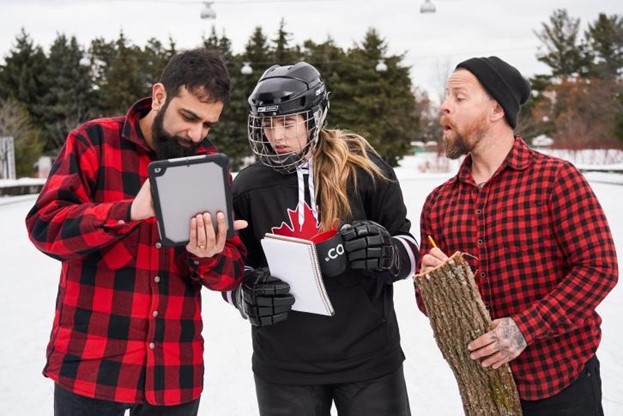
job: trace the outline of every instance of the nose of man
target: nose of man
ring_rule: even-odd
[[[201,123],[193,123],[189,128],[187,134],[189,139],[193,141],[194,143],[198,143],[202,141],[205,135],[203,127]]]
[[[448,114],[450,113],[449,100],[447,97],[442,101],[440,108],[440,113],[443,115]]]

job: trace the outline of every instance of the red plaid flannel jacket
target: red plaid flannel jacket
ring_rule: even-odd
[[[432,235],[440,249],[449,255],[460,250],[476,257],[465,256],[474,273],[483,300],[493,319],[512,316],[529,345],[522,354],[510,363],[521,398],[525,400],[538,400],[555,395],[577,378],[586,361],[594,355],[601,339],[600,318],[595,309],[617,282],[618,276],[617,256],[609,227],[601,206],[583,175],[569,163],[531,150],[518,135],[512,150],[492,178],[480,190],[471,177],[471,159],[468,155],[456,176],[433,191],[427,198],[421,216],[421,254],[426,254],[431,248],[426,235]],[[422,301],[418,294],[418,306],[424,310]]]
[[[38,199],[26,219],[30,238],[37,248],[46,254],[62,261],[62,266],[55,315],[43,374],[77,394],[104,400],[133,403],[147,402],[156,405],[173,405],[194,400],[201,394],[203,383],[203,346],[200,290],[203,284],[211,290],[224,291],[234,288],[242,277],[245,250],[238,236],[228,240],[224,252],[212,258],[199,259],[188,253],[184,247],[169,248],[161,245],[155,218],[142,221],[130,221],[130,204],[147,177],[147,164],[156,157],[142,136],[138,123],[151,107],[151,100],[147,98],[139,101],[130,108],[126,116],[90,121],[71,132]],[[213,153],[217,150],[205,139],[199,153]]]

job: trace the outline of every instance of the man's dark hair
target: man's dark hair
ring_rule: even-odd
[[[230,99],[230,78],[225,64],[217,52],[203,48],[198,48],[179,53],[172,57],[163,70],[160,79],[166,90],[168,100],[178,95],[182,87],[184,87],[203,102],[219,102],[227,103]]]

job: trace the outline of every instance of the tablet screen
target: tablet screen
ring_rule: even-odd
[[[228,158],[223,154],[212,154],[178,158],[151,162],[148,167],[153,195],[154,207],[156,213],[160,235],[163,244],[171,246],[186,245],[189,240],[191,218],[200,213],[209,212],[212,216],[216,226],[216,212],[224,212],[228,229],[227,238],[233,236],[233,225],[231,191],[228,176]]]

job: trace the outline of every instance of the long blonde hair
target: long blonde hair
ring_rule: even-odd
[[[347,188],[352,177],[353,191],[357,189],[357,168],[361,168],[374,179],[379,178],[383,180],[388,180],[382,170],[370,159],[368,152],[378,154],[364,137],[348,131],[321,129],[318,146],[314,151],[314,178],[316,199],[321,205],[321,222],[320,226],[323,231],[333,228],[335,220],[344,221],[350,220],[352,212],[348,199],[348,194],[351,190]]]

